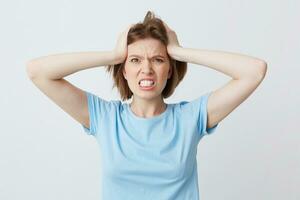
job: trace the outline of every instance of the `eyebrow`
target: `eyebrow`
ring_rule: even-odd
[[[144,58],[141,56],[137,55],[133,54],[133,55],[128,56],[131,57],[135,57]],[[158,57],[165,58],[165,56],[159,55],[155,55],[151,58]]]

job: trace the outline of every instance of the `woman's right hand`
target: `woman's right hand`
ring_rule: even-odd
[[[127,57],[127,37],[129,29],[134,25],[132,24],[128,26],[124,31],[120,33],[118,38],[117,43],[113,51],[113,52],[115,59],[115,63],[121,63],[125,61]]]

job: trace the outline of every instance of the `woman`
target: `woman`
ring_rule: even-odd
[[[126,199],[195,200],[199,199],[196,156],[198,142],[205,135],[214,132],[219,122],[229,114],[251,94],[264,78],[267,66],[266,62],[260,59],[243,55],[218,51],[184,48],[179,45],[175,32],[152,13],[148,12],[143,22],[130,26],[119,36],[117,44],[113,51],[99,52],[86,52],[52,55],[31,60],[27,65],[27,72],[33,83],[45,94],[66,112],[81,124],[86,133],[95,136],[99,145],[102,155],[103,195],[104,200]],[[222,87],[216,90],[205,94],[189,102],[185,101],[172,104],[166,104],[163,99],[169,97],[186,73],[187,62],[207,66],[232,77],[230,81]],[[122,100],[133,99],[129,105],[118,100],[109,101],[89,92],[80,89],[63,79],[66,76],[81,70],[108,65],[107,70],[113,74],[114,84],[119,90]]]

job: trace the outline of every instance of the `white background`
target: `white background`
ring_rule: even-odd
[[[61,0],[41,1],[35,0],[15,1],[1,1],[0,10],[1,33],[0,40],[1,71],[0,138],[0,199],[7,200],[29,199],[34,200],[68,200],[93,200],[100,199],[100,153],[95,139],[85,134],[80,124],[64,112],[37,88],[29,79],[25,71],[25,61],[41,56],[68,52],[112,50],[115,46],[118,33],[130,24],[142,21],[147,11],[151,10],[176,31],[180,43],[183,47],[218,50],[240,53],[260,58],[268,62],[268,70],[264,80],[254,93],[221,122],[215,133],[204,137],[200,142],[198,148],[198,167],[200,199],[207,200],[267,200],[300,200],[299,186],[300,182],[300,127],[299,62],[300,43],[299,38],[300,4],[297,0],[281,1],[266,0],[240,1],[227,0],[193,1],[98,1]],[[219,88],[232,78],[205,66],[188,64],[188,71],[185,78],[171,97],[165,100],[169,103],[194,99],[207,92]],[[66,79],[82,89],[92,92],[108,100],[120,98],[116,88],[111,90],[112,80],[103,67],[98,67],[69,75]]]

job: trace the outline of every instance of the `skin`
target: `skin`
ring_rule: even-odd
[[[182,47],[179,45],[175,31],[171,30],[164,22],[164,25],[167,31],[169,42],[166,48],[170,57],[176,60],[189,63],[193,63],[198,65],[208,67],[231,77],[231,80],[219,88],[212,91],[208,99],[207,108],[207,124],[206,128],[211,128],[227,116],[253,93],[253,91],[257,88],[264,78],[267,70],[267,65],[266,61],[255,57],[236,53],[213,50],[186,48]],[[133,111],[139,116],[155,116],[157,109],[159,114],[159,108],[163,103],[162,99],[159,99],[159,95],[162,90],[163,84],[159,86],[155,92],[147,94],[141,93],[134,86],[130,80],[129,82],[134,94]],[[133,79],[133,81],[142,75],[146,75],[147,70],[153,69],[154,75],[157,73],[157,68],[147,68],[144,62],[138,70],[133,72],[130,70],[129,80]],[[126,41],[126,31],[121,35],[121,39],[117,46],[118,55],[116,55],[116,59],[121,59],[126,58],[126,45],[121,41]],[[148,55],[145,47],[140,47],[141,54]],[[165,80],[165,74],[162,79]],[[153,53],[151,50],[149,54]]]
[[[132,111],[139,117],[148,118],[158,115],[165,111],[166,105],[162,97],[162,92],[166,85],[167,81],[171,76],[172,72],[172,67],[171,69],[167,53],[167,49],[165,45],[158,40],[152,38],[148,38],[139,40],[129,45],[128,46],[128,55],[125,62],[125,66],[123,72],[124,77],[127,81],[129,87],[133,94],[132,102],[130,106]],[[146,77],[153,77],[156,82],[154,89],[147,91],[141,90],[138,83],[140,79]]]
[[[152,62],[147,56],[151,57],[155,53],[165,53],[166,47],[169,56],[174,59],[180,61],[195,64],[213,69],[231,77],[227,83],[212,91],[208,99],[207,108],[207,128],[211,128],[223,119],[251,95],[265,77],[267,70],[267,64],[265,60],[242,54],[220,51],[201,49],[183,48],[178,43],[176,33],[164,23],[167,31],[169,41],[168,45],[164,48],[153,41],[142,41],[128,46],[131,54],[137,43],[141,45],[138,53],[147,58],[142,60],[141,64],[134,67],[129,63],[124,71],[124,75],[128,77],[129,85],[134,94],[133,106],[132,110],[139,116],[144,117],[149,117],[157,115],[164,111],[163,105],[165,105],[160,95],[166,81],[170,69],[165,64],[163,68],[157,67],[156,62]],[[33,83],[45,94],[71,116],[86,127],[89,128],[90,121],[86,95],[84,91],[70,83],[63,77],[82,70],[94,67],[121,63],[127,59],[127,34],[131,24],[120,34],[115,49],[111,51],[99,52],[80,52],[59,54],[39,57],[29,61],[26,65],[26,70]],[[137,90],[136,82],[141,75],[152,75],[159,81],[155,91],[147,93]]]
[[[160,41],[150,38],[137,41],[127,46],[127,35],[129,30],[134,24],[129,25],[124,31],[120,33],[115,47],[113,51],[114,63],[122,63],[125,59],[125,67],[123,71],[123,77],[127,80],[129,87],[133,93],[132,103],[130,105],[132,111],[139,117],[148,118],[159,115],[166,110],[166,104],[163,100],[161,94],[166,84],[168,78],[170,78],[172,73],[172,69],[167,59],[167,54],[173,58],[170,53],[175,49],[180,46],[175,31],[169,28],[166,23],[163,22],[166,29],[169,42],[167,46],[163,45]],[[156,85],[154,91],[143,91],[139,89],[138,81],[142,78],[152,76],[156,79]],[[160,54],[164,56],[164,58],[158,58],[163,59],[162,63],[152,56]],[[141,56],[136,58],[130,56],[133,54]]]

